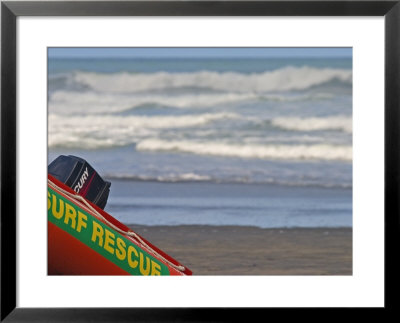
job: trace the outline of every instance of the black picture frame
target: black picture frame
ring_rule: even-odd
[[[16,149],[17,130],[16,125],[16,48],[17,40],[16,19],[20,16],[382,16],[385,20],[385,173],[385,310],[395,310],[397,288],[399,284],[399,266],[397,260],[400,228],[399,211],[400,149],[399,145],[400,89],[400,0],[392,1],[379,1],[138,1],[42,1],[5,1],[1,3],[1,321],[12,322],[26,321],[51,322],[74,322],[97,321],[103,322],[152,321],[235,321],[239,318],[236,313],[237,309],[218,308],[210,309],[168,308],[161,309],[147,308],[136,309],[118,308],[19,308],[15,305],[17,301],[16,262],[16,223],[17,197],[16,166],[17,162]],[[249,309],[257,312],[248,314],[255,318],[261,309]]]

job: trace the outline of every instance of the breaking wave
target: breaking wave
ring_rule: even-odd
[[[205,125],[211,122],[239,118],[238,114],[230,113],[205,113],[205,114],[174,116],[126,116],[104,115],[72,116],[65,117],[53,114],[49,115],[48,143],[49,147],[85,148],[89,149],[106,148],[122,146],[133,143],[137,140],[142,138],[156,135],[160,135],[160,130],[169,129],[185,128]]]
[[[330,99],[331,95],[324,93],[307,94],[290,96],[277,94],[237,93],[232,92],[220,93],[196,94],[167,95],[155,94],[143,94],[99,93],[92,91],[83,92],[77,91],[56,91],[50,95],[49,107],[51,111],[64,115],[97,114],[101,113],[105,114],[134,112],[138,108],[166,107],[177,109],[200,108],[209,108],[217,106],[227,105],[257,101],[291,102],[302,101],[313,101]]]
[[[316,117],[308,118],[292,117],[288,117],[276,118],[271,120],[271,124],[277,127],[289,130],[302,131],[329,130],[340,130],[350,134],[352,133],[352,118],[345,116],[335,116],[333,117]]]
[[[169,141],[157,139],[147,139],[140,142],[135,146],[138,151],[176,152],[189,153],[201,155],[207,155],[229,157],[249,158],[272,159],[279,159],[300,160],[304,159],[329,160],[335,160],[352,161],[352,146],[339,145],[335,146],[326,144],[306,145],[246,145],[212,142],[175,141]]]
[[[213,106],[260,99],[267,100],[278,100],[282,101],[286,99],[277,95],[266,96],[260,97],[254,94],[236,93],[210,94],[187,94],[171,96],[172,95],[142,94],[131,95],[111,93],[82,92],[62,91],[58,91],[53,93],[50,99],[50,106],[52,111],[65,115],[83,114],[114,113],[119,113],[134,110],[137,108],[154,106],[163,107],[168,107],[180,109],[201,107],[200,108],[214,107]]]
[[[100,92],[123,93],[130,93],[179,88],[198,88],[222,91],[232,91],[242,93],[248,92],[253,93],[261,93],[278,91],[304,90],[313,87],[326,84],[330,82],[338,82],[348,85],[352,83],[352,74],[351,70],[343,69],[305,67],[293,67],[289,66],[272,71],[257,73],[250,73],[203,71],[180,73],[157,72],[153,73],[129,73],[125,72],[109,74],[104,73],[82,72],[75,72],[73,76],[74,81],[84,87]]]
[[[202,175],[194,173],[187,173],[165,174],[156,176],[148,175],[140,175],[117,173],[108,173],[104,174],[104,178],[111,181],[117,180],[122,181],[145,182],[175,183],[196,182],[231,184],[233,183],[240,184],[266,184],[288,186],[316,187],[331,188],[340,188],[347,189],[352,187],[352,183],[338,183],[334,182],[322,183],[315,179],[301,180],[301,181],[293,179],[261,178],[254,177],[250,178],[247,176],[231,176],[221,177],[210,175]]]

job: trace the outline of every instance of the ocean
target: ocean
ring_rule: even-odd
[[[105,210],[125,224],[152,225],[183,225],[187,224],[255,226],[263,228],[318,227],[352,227],[352,58],[204,58],[48,58],[48,163],[60,155],[74,155],[86,159],[104,178],[112,183],[109,199]]]

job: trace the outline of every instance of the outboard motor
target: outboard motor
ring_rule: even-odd
[[[106,206],[107,201],[110,189],[111,183],[103,180],[100,176],[89,164],[85,159],[70,155],[69,156],[59,155],[48,167],[48,173],[63,183],[71,188],[77,193],[93,203],[102,209]]]

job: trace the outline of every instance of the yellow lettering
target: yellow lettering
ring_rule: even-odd
[[[94,242],[96,242],[97,238],[99,238],[99,243],[98,241],[99,246],[102,246],[103,244],[103,237],[104,231],[101,225],[94,221],[93,222],[93,230],[91,240]]]
[[[117,242],[117,247],[118,249],[116,251],[116,255],[119,260],[124,260],[126,257],[126,245],[124,241],[121,238],[117,237],[116,244]]]
[[[115,246],[114,245],[115,241],[114,243],[115,236],[112,232],[106,229],[105,232],[105,236],[104,249],[111,253],[112,255],[114,252],[114,248],[109,245]]]
[[[87,222],[86,224],[87,218],[87,216],[78,210],[78,216],[77,229],[75,229],[79,232],[81,232],[81,229],[82,227],[87,228]]]
[[[150,260],[146,255],[144,260],[144,257],[143,253],[140,253],[140,257],[139,268],[142,275],[149,275],[150,273]],[[146,261],[146,268],[144,268],[144,261],[145,259]]]
[[[76,216],[77,216],[75,208],[71,205],[67,203],[65,203],[66,207],[65,217],[64,219],[64,223],[67,224],[69,223],[69,219],[71,219],[71,227],[75,229],[76,223]]]
[[[161,275],[160,273],[161,269],[160,265],[152,260],[151,261],[152,267],[151,271],[151,275]]]
[[[138,264],[138,261],[136,260],[133,261],[132,257],[132,253],[134,253],[137,258],[138,256],[138,254],[136,250],[133,246],[129,246],[128,249],[127,254],[128,252],[128,262],[130,267],[132,268],[136,268]]]
[[[51,198],[50,192],[48,192],[48,211],[51,207],[51,201],[50,196]]]
[[[56,195],[53,194],[52,209],[52,213],[55,218],[60,219],[63,217],[64,213],[64,204],[63,200],[59,199],[59,209],[57,212],[57,199]]]

